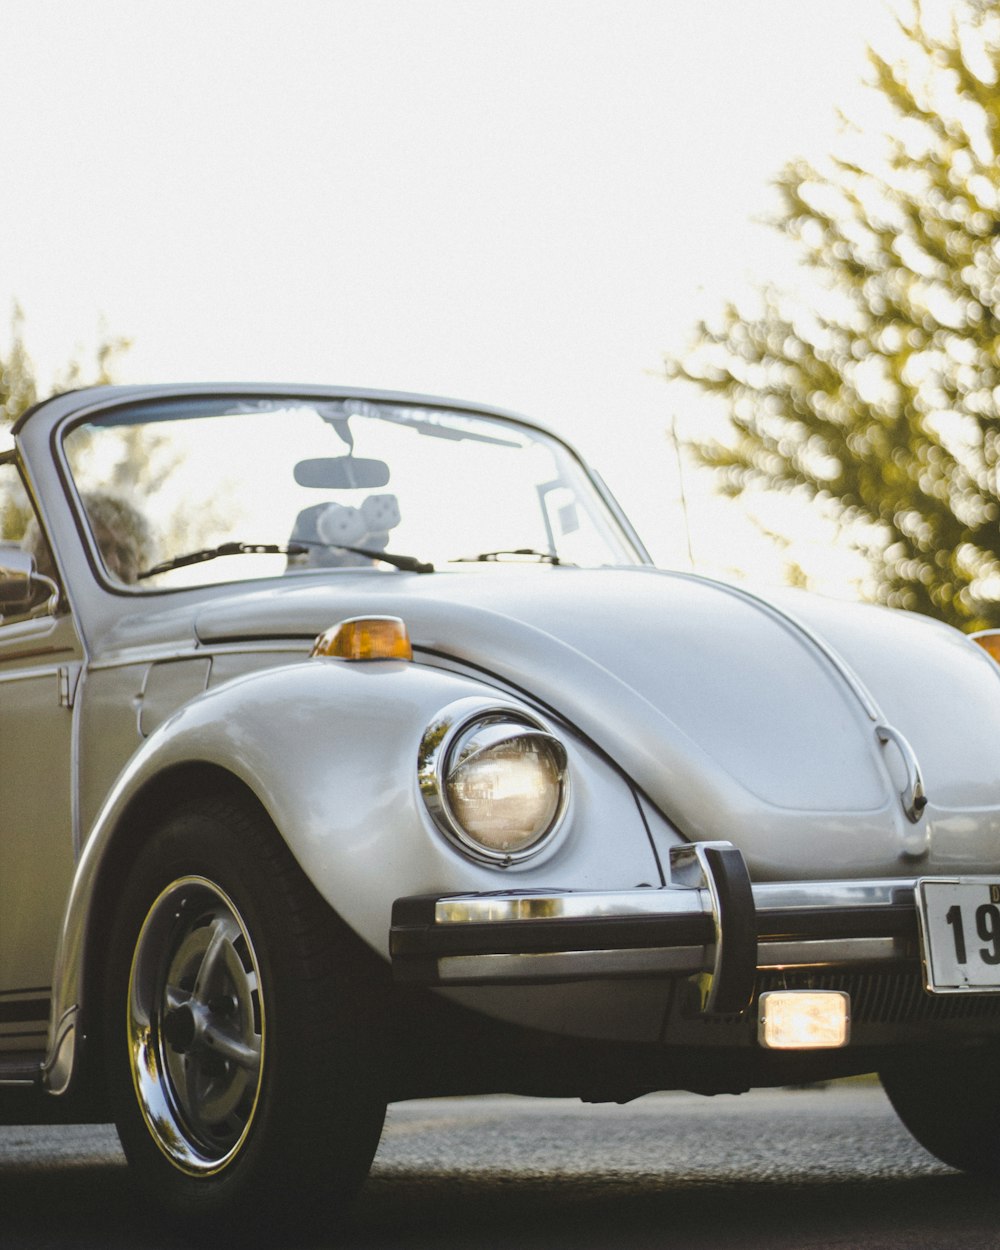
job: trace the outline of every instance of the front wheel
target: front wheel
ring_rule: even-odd
[[[154,1200],[200,1231],[216,1226],[260,1233],[337,1217],[363,1181],[378,1143],[385,1107],[379,1051],[385,990],[384,966],[329,911],[262,812],[248,803],[229,801],[176,810],[157,828],[135,862],[113,924],[106,1003],[108,1075],[118,1129],[131,1169]]]
[[[900,1119],[920,1144],[946,1164],[963,1171],[995,1179],[1000,1177],[1000,1048],[996,1043],[972,1048],[933,1048],[904,1055],[880,1072],[881,1082]]]

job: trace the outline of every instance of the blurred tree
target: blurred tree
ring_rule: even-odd
[[[15,305],[11,317],[11,346],[6,356],[0,355],[0,423],[12,423],[37,400],[37,387],[33,368],[23,342],[23,312]]]
[[[24,341],[24,313],[16,303],[11,311],[10,332],[10,344],[6,354],[0,353],[0,425],[11,424],[39,399],[38,380]],[[52,387],[53,394],[88,385],[106,384],[113,381],[114,369],[118,359],[131,345],[127,338],[110,336],[104,331],[96,349],[96,357],[93,368],[86,368],[78,354],[57,374]]]
[[[121,427],[116,433],[114,453],[109,461],[109,443],[105,443],[95,506],[107,511],[121,510],[139,498],[155,494],[179,464],[178,454],[154,424]],[[24,341],[24,314],[15,303],[11,316],[9,349],[0,355],[0,431],[15,421],[40,398],[38,380]],[[55,376],[50,393],[55,394],[86,386],[114,383],[117,361],[130,347],[130,339],[111,335],[102,327],[93,362],[85,363],[78,353]],[[213,507],[181,508],[147,545],[151,553],[156,546],[176,553],[209,544],[204,535],[221,526],[226,515],[224,499],[220,496]],[[22,542],[32,513],[21,483],[11,478],[6,484],[0,481],[0,541]],[[81,432],[74,441],[74,471],[85,481],[94,451],[92,440]]]
[[[1000,622],[1000,420],[1000,12],[989,0],[954,0],[938,25],[929,1],[918,0],[899,25],[905,39],[903,55],[893,62],[871,51],[872,88],[885,114],[885,138],[877,151],[832,158],[822,169],[800,159],[788,164],[776,181],[781,205],[773,224],[796,244],[809,271],[818,277],[808,305],[768,286],[752,315],[729,303],[717,321],[700,321],[691,351],[665,360],[667,378],[684,379],[725,401],[730,433],[721,441],[704,436],[687,442],[700,462],[715,469],[730,496],[758,488],[796,493],[824,507],[871,562],[875,600],[933,615],[969,630]],[[857,130],[844,141],[862,147]]]
[[[34,367],[24,342],[24,314],[16,303],[12,309],[10,327],[10,344],[5,354],[0,353],[0,429],[13,423],[39,399],[39,386]],[[84,385],[110,383],[117,360],[130,346],[129,339],[103,334],[97,347],[95,366],[87,369],[77,354],[56,376],[52,390],[54,394]],[[31,514],[21,492],[0,491],[0,537],[6,540],[20,541]]]

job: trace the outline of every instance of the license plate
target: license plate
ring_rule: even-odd
[[[985,880],[981,878],[958,878],[954,879],[922,879],[917,882],[918,913],[927,990],[933,993],[982,992],[1000,992],[1000,880]]]

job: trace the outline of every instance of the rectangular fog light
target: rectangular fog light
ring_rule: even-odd
[[[780,1049],[840,1048],[848,1043],[850,1029],[849,994],[839,991],[783,991],[766,992],[760,995],[758,1009],[758,1040],[764,1047]]]

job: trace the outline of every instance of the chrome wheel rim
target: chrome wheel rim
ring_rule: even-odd
[[[145,1122],[157,1146],[176,1167],[189,1174],[208,1175],[221,1171],[237,1156],[248,1137],[259,1104],[265,1057],[265,1009],[259,962],[248,931],[234,903],[223,890],[205,878],[190,875],[173,882],[155,900],[140,928],[130,974],[127,1021],[128,1049],[134,1087]]]

